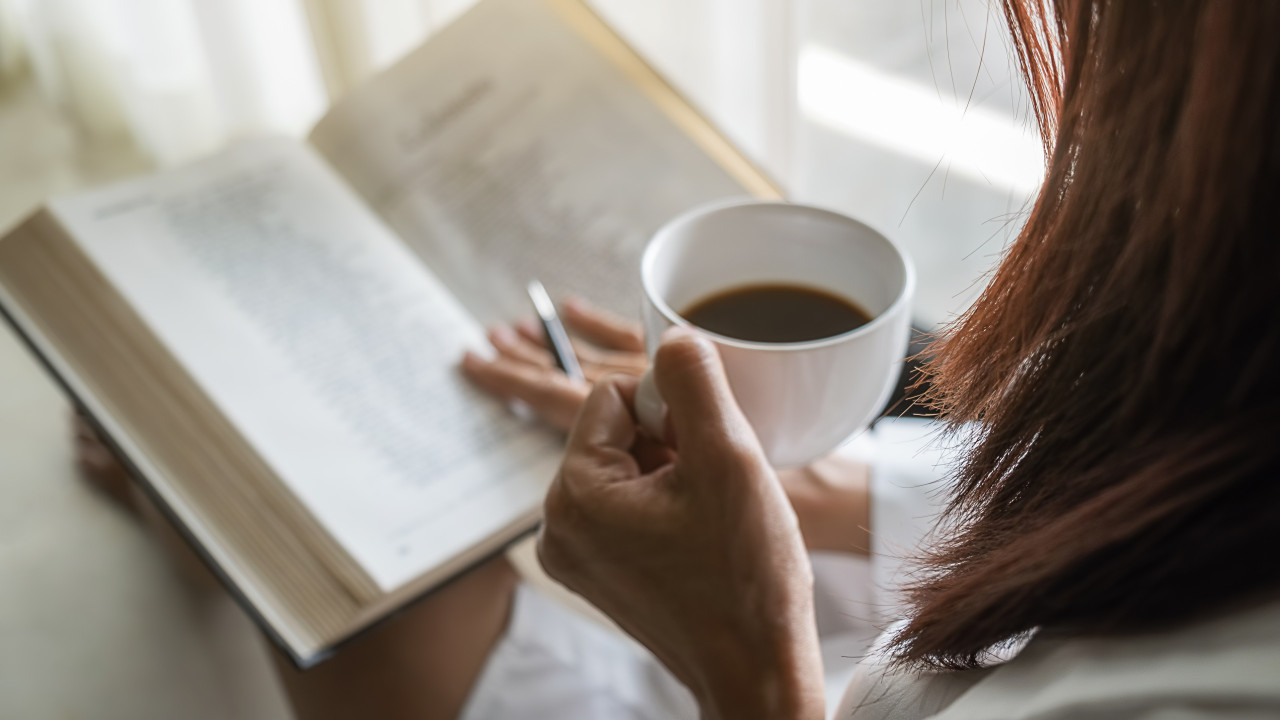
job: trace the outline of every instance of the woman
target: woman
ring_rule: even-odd
[[[1280,4],[1248,2],[1010,2],[1005,7],[1050,156],[1047,177],[1030,218],[982,297],[936,348],[933,401],[950,424],[970,432],[943,531],[908,590],[909,612],[878,652],[891,669],[849,689],[844,717],[1157,717],[1280,716],[1280,568],[1271,556],[1280,545],[1280,424],[1273,410],[1280,394],[1280,85]],[[656,459],[635,435],[628,379],[599,382],[581,410],[562,469],[548,498],[540,552],[545,569],[601,608],[656,655],[697,697],[703,717],[820,717],[822,691],[808,570],[791,509],[726,388],[714,350],[691,336],[668,337],[655,361],[658,383],[671,408],[677,450]],[[537,398],[550,384],[529,379],[500,388],[513,396]],[[501,370],[471,361],[471,373],[491,388]]]
[[[1006,12],[1050,157],[1046,179],[1028,222],[981,298],[934,349],[931,399],[964,446],[947,512],[905,593],[907,608],[850,682],[837,718],[1280,717],[1280,471],[1280,374],[1280,213],[1280,3],[1248,1],[1005,0]],[[546,607],[524,590],[512,611],[515,574],[501,562],[484,567],[370,634],[309,674],[281,671],[302,717],[655,717],[667,713],[708,718],[815,718],[823,716],[823,670],[806,545],[866,548],[896,528],[877,520],[882,497],[861,483],[826,483],[824,466],[777,481],[729,392],[714,348],[686,332],[668,335],[655,360],[655,377],[672,413],[673,448],[637,436],[631,408],[634,381],[624,374],[605,377],[590,391],[553,372],[543,351],[508,330],[496,332],[497,361],[468,358],[463,367],[476,382],[498,394],[523,399],[555,424],[574,424],[564,464],[548,496],[539,553],[546,570],[610,615],[691,692],[685,695],[641,654]],[[637,335],[626,327],[578,307],[567,313],[585,335],[613,351],[586,358],[598,369],[636,370]]]

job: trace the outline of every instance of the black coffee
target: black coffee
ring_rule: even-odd
[[[693,304],[680,314],[689,322],[716,334],[747,341],[777,343],[790,343],[817,340],[842,334],[869,322],[872,317],[852,302],[824,291],[797,285],[775,284],[759,284],[738,287],[716,293]]]

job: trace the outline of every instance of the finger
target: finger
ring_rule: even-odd
[[[582,408],[579,419],[569,443],[572,448],[576,440],[583,447],[606,448],[628,450],[635,439],[636,427],[633,410],[635,391],[638,382],[637,378],[622,376],[608,376],[595,384]]]
[[[586,344],[575,339],[570,339],[571,346],[577,359],[589,381],[593,383],[608,372],[604,368],[608,365],[603,351]],[[530,320],[522,320],[515,325],[515,330],[524,342],[537,348],[541,348],[549,359],[550,356],[545,331],[538,323]]]
[[[648,364],[644,353],[603,350],[593,345],[573,339],[571,343],[577,358],[587,380],[593,383],[606,375],[615,374],[642,375]],[[523,339],[541,348],[547,348],[544,329],[534,321],[521,321],[516,324],[515,329]]]
[[[634,381],[624,378],[609,378],[595,384],[570,435],[561,468],[549,488],[544,501],[544,523],[538,537],[537,552],[540,562],[549,575],[571,587],[581,543],[575,541],[575,530],[584,518],[599,519],[603,509],[601,499],[626,486],[617,482],[639,477],[640,467],[627,451],[636,436],[631,409],[634,402]]]
[[[76,440],[98,444],[105,444],[102,436],[88,418],[82,412],[78,411],[73,415],[74,429]]]
[[[718,351],[710,342],[693,331],[683,328],[674,328],[665,333],[654,360],[654,378],[660,394],[667,405],[669,421],[680,449],[695,448],[739,449],[759,453],[759,444],[739,408],[730,388]]]
[[[643,352],[645,348],[643,334],[639,324],[595,307],[580,299],[568,296],[562,303],[564,319],[569,329],[589,341],[603,348],[628,352]]]
[[[632,409],[636,379],[617,376],[610,376],[596,383],[582,407],[567,444],[565,463],[566,472],[561,473],[563,481],[589,484],[634,478],[639,475],[639,466],[630,451],[636,439],[636,425]],[[577,472],[567,472],[572,465]]]
[[[529,344],[549,352],[549,348],[546,336],[546,332],[541,325],[534,321],[526,319],[515,323],[515,330],[522,339]],[[581,364],[595,362],[601,357],[601,351],[575,339],[570,338],[570,342],[576,356]]]
[[[526,339],[510,327],[505,325],[496,325],[488,332],[488,339],[498,353],[505,357],[537,367],[550,368],[554,366],[554,361],[550,354],[545,348]]]
[[[100,442],[88,440],[76,440],[76,458],[81,465],[95,469],[109,469],[120,463],[112,451]]]
[[[480,388],[493,395],[506,399],[519,399],[550,424],[562,430],[570,429],[589,387],[572,380],[555,369],[534,366],[502,357],[489,361],[469,352],[464,355],[462,366],[465,375]]]
[[[115,462],[115,456],[102,437],[83,414],[78,412],[73,416],[74,430],[74,443],[77,455],[84,461],[100,462],[109,464]]]
[[[589,381],[594,382],[608,375],[618,374],[638,377],[642,376],[648,365],[647,359],[643,354],[633,353],[615,353],[588,348],[585,351],[577,354],[582,370]]]
[[[524,338],[537,345],[546,348],[547,344],[546,334],[544,329],[541,324],[534,320],[529,318],[525,318],[516,322],[514,326],[516,331]]]
[[[641,471],[645,473],[652,473],[674,462],[677,456],[675,452],[670,445],[652,439],[645,433],[637,433],[635,441],[631,449],[632,456],[636,459]]]

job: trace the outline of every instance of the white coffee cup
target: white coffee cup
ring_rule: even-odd
[[[895,385],[907,347],[915,272],[905,253],[886,237],[860,222],[828,210],[777,202],[735,201],[696,208],[668,222],[651,239],[642,258],[646,343],[650,358],[656,352],[662,332],[673,325],[696,327],[678,314],[704,299],[733,288],[758,284],[793,284],[817,289],[852,301],[873,316],[870,322],[842,334],[809,342],[773,343],[745,341],[698,329],[718,347],[733,393],[775,468],[801,465],[823,457],[866,426],[881,412]],[[662,436],[666,409],[649,372],[642,380],[636,398],[638,419],[651,435]]]

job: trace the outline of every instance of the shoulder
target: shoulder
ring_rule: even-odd
[[[1060,639],[1043,636],[1033,639],[1016,657],[997,667],[971,673],[945,673],[904,676],[869,668],[861,694],[851,689],[846,698],[845,717],[952,720],[1055,720],[1081,717],[1138,720],[1280,717],[1280,601],[1158,633],[1124,638]],[[890,713],[860,710],[859,704],[897,707]]]
[[[937,720],[1050,718],[1092,716],[1142,717],[1150,710],[1183,708],[1185,717],[1195,717],[1194,708],[1215,708],[1212,714],[1219,717],[1232,707],[1241,711],[1258,708],[1280,713],[1280,603],[1274,603],[1190,624],[1171,631],[1131,637],[1088,639],[1056,639],[1045,637],[1034,639],[1019,655],[995,671]]]

